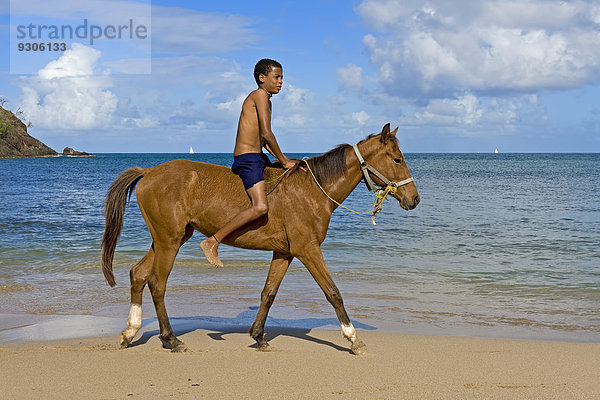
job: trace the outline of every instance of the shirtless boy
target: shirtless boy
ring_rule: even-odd
[[[251,201],[251,207],[240,212],[212,236],[201,242],[200,246],[210,264],[217,268],[224,267],[218,256],[218,246],[225,237],[237,229],[258,218],[268,213],[268,207],[266,189],[263,172],[265,167],[271,163],[268,158],[262,151],[263,146],[286,168],[293,168],[299,161],[285,156],[281,151],[271,128],[271,104],[270,97],[281,90],[283,77],[282,66],[276,61],[268,59],[262,59],[255,65],[254,76],[259,87],[249,94],[243,104],[238,126],[232,171],[241,178],[247,193]]]

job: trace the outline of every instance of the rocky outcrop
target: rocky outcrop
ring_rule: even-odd
[[[58,156],[57,152],[31,136],[27,132],[27,127],[15,114],[10,111],[0,107],[0,158],[42,157]]]
[[[63,150],[62,154],[63,156],[80,157],[95,157],[95,155],[89,153],[77,151],[69,147],[67,147]]]

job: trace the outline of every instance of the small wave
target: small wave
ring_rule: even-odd
[[[20,284],[0,284],[0,293],[4,293],[15,292],[33,290],[34,286],[28,284],[24,285]]]
[[[497,322],[513,326],[522,326],[536,328],[547,328],[555,330],[574,331],[596,331],[598,328],[595,326],[584,326],[560,322],[553,323],[536,321],[526,318],[507,317],[505,316],[497,319]]]
[[[199,291],[203,290],[218,291],[235,291],[237,292],[243,290],[250,290],[255,289],[250,286],[228,285],[222,285],[216,284],[214,285],[188,285],[170,286],[168,290],[171,291]]]

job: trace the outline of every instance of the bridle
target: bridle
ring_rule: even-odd
[[[381,187],[377,187],[370,176],[370,172],[379,179],[385,184],[385,189],[389,191],[394,193],[400,187],[415,181],[414,180],[413,177],[408,178],[401,181],[392,181],[388,179],[382,174],[378,171],[372,166],[367,163],[362,156],[358,148],[357,144],[355,144],[352,146],[360,164],[361,169],[367,186],[370,191],[376,192],[384,189]]]
[[[356,144],[352,146],[360,164],[362,172],[369,190],[375,192],[375,198],[372,209],[366,212],[360,212],[350,209],[331,197],[318,181],[308,162],[309,158],[305,157],[302,159],[316,184],[326,196],[335,204],[356,214],[372,214],[371,220],[373,225],[376,225],[375,220],[375,215],[380,212],[384,201],[389,194],[395,194],[398,188],[414,181],[415,180],[411,177],[401,181],[391,181],[364,160]],[[387,186],[384,187],[378,187],[373,181],[370,176],[371,172]]]

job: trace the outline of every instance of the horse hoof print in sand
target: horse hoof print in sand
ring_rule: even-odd
[[[420,198],[395,136],[398,128],[392,131],[387,123],[381,133],[371,135],[354,146],[342,145],[322,155],[306,160],[308,172],[297,168],[269,187],[269,213],[225,238],[223,243],[236,247],[272,251],[273,256],[257,315],[249,331],[259,350],[267,350],[268,344],[264,337],[264,328],[267,315],[283,278],[294,257],[303,263],[324,293],[336,312],[343,336],[351,342],[351,351],[358,355],[366,353],[366,346],[358,337],[345,309],[341,295],[326,266],[320,247],[326,236],[332,213],[357,186],[363,179],[371,191],[381,188],[399,201],[401,207],[407,210],[416,208]],[[116,246],[123,226],[124,214],[128,199],[135,189],[139,208],[151,234],[153,242],[146,254],[130,271],[131,291],[131,304],[127,327],[121,334],[119,346],[126,348],[142,326],[142,290],[148,285],[154,302],[160,329],[160,338],[165,346],[175,352],[187,351],[187,347],[173,333],[164,303],[167,280],[179,249],[197,230],[208,237],[214,234],[223,223],[248,206],[250,201],[239,178],[228,167],[186,160],[174,160],[149,168],[134,167],[123,171],[108,190],[105,206],[105,228],[102,244],[102,269],[109,286],[115,286],[112,264]],[[283,176],[281,168],[266,167],[265,182],[271,177]],[[217,192],[210,189],[216,184],[222,189]],[[164,184],[167,175],[169,184]]]

